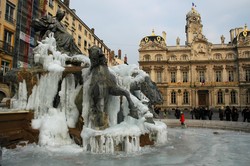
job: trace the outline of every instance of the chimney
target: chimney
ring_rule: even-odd
[[[95,29],[93,28],[91,28],[91,32],[94,34],[95,33]]]
[[[115,56],[115,54],[113,50],[110,52],[110,55],[113,59]]]
[[[64,0],[63,4],[64,3],[67,7],[69,7],[70,1],[71,0]]]
[[[234,29],[231,29],[230,32],[230,37],[231,43],[233,41],[234,37]]]
[[[122,49],[119,49],[118,52],[118,59],[121,59],[121,53],[122,55],[121,50]]]
[[[162,36],[165,41],[166,44],[166,32],[164,30],[162,33]]]

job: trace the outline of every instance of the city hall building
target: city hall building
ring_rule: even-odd
[[[217,44],[214,44],[208,41],[202,31],[203,26],[201,22],[201,16],[194,7],[186,16],[186,38],[185,45],[180,45],[180,39],[176,38],[176,45],[172,46],[168,46],[166,43],[166,33],[162,32],[162,36],[156,35],[152,31],[152,35],[144,37],[140,42],[139,49],[139,67],[149,74],[151,78],[158,86],[164,97],[164,103],[159,107],[169,109],[178,107],[183,109],[187,108],[188,109],[201,106],[209,108],[217,108],[227,106],[235,106],[240,109],[241,109],[250,104],[250,31],[247,30],[247,26],[230,30],[230,43],[225,43],[225,37],[221,35],[221,43]]]

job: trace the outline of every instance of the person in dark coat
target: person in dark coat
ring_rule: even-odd
[[[213,110],[211,109],[206,110],[208,111],[208,116],[209,120],[212,120],[213,112]]]
[[[238,121],[239,114],[237,108],[233,106],[231,115],[232,117],[232,121]]]
[[[222,122],[224,118],[224,114],[223,109],[219,108],[219,118]]]
[[[178,106],[175,110],[175,115],[176,119],[180,119],[181,112],[178,108]]]
[[[227,106],[225,110],[226,121],[230,121],[231,119],[231,110],[229,106]]]
[[[246,114],[247,123],[248,122],[250,122],[250,111],[249,107],[246,111],[245,115]]]
[[[243,117],[243,121],[244,123],[247,119],[247,112],[249,111],[249,107],[247,106],[243,109],[242,114]]]

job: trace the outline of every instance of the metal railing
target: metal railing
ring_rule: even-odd
[[[14,47],[7,43],[3,41],[0,41],[0,51],[2,51],[10,55],[13,55],[14,53]]]

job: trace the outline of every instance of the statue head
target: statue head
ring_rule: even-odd
[[[103,55],[102,49],[96,46],[92,46],[92,47],[88,49],[90,62],[91,62],[91,69],[100,65],[107,65],[107,61],[104,54]]]
[[[65,15],[65,11],[63,11],[60,9],[59,8],[56,14],[56,18],[60,21],[63,19]]]

